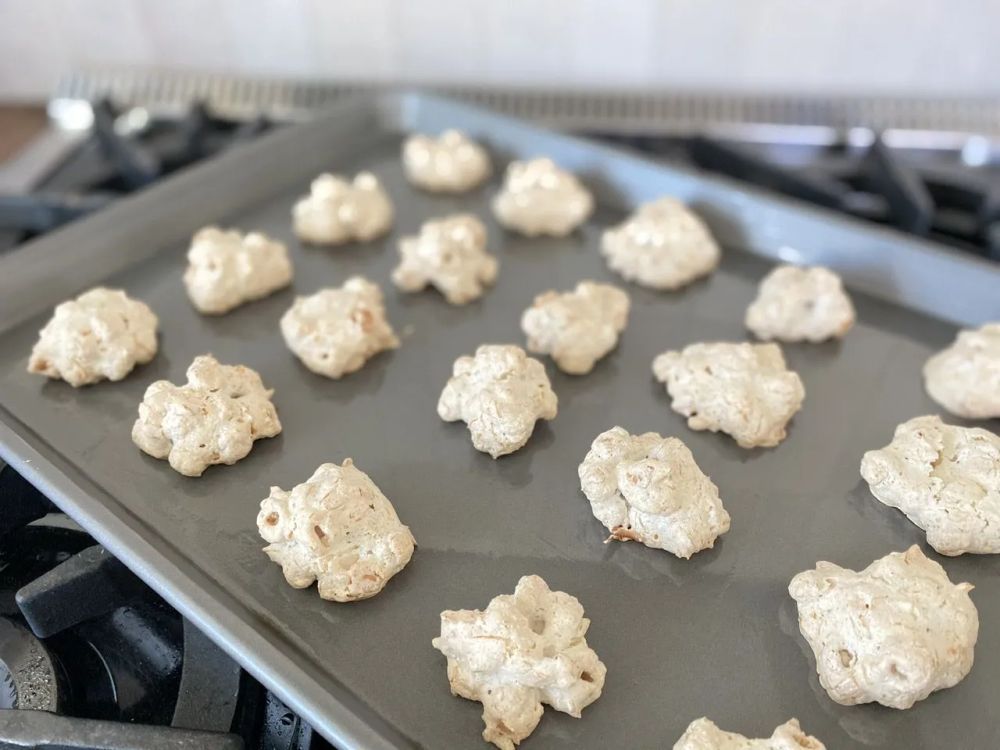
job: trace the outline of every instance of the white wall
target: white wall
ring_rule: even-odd
[[[508,84],[666,88],[695,87],[730,90],[969,95],[1000,94],[1000,0],[583,0],[0,0],[0,98],[45,98],[61,73],[81,64],[130,64],[240,72],[257,75],[422,82],[474,82]]]

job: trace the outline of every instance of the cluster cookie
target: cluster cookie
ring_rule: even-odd
[[[602,236],[601,251],[610,268],[627,280],[656,290],[675,290],[711,273],[719,264],[722,252],[704,222],[681,202],[672,198],[662,198],[642,205],[622,224],[605,230]]]
[[[287,491],[272,486],[269,497],[262,501],[257,519],[258,530],[268,545],[264,550],[270,559],[281,566],[287,582],[295,588],[305,588],[317,581],[320,598],[341,602],[348,602],[372,597],[379,593],[390,579],[404,568],[412,557],[415,542],[409,528],[401,523],[392,505],[367,474],[355,467],[351,459],[346,459],[341,466],[330,463],[320,465],[308,480]]]
[[[925,365],[923,372],[926,389],[933,399],[954,414],[971,419],[987,419],[1000,417],[1000,322],[985,324],[977,330],[962,330],[951,346],[931,357]]]
[[[584,280],[571,292],[561,293],[550,291],[536,297],[532,306],[522,315],[521,326],[528,339],[527,348],[531,352],[551,355],[560,369],[571,374],[586,374],[592,370],[597,361],[614,349],[627,323],[630,304],[627,294],[614,286]]]
[[[281,318],[280,327],[286,344],[308,369],[317,374],[336,379],[360,369],[368,359],[385,350],[398,347],[399,341],[387,319],[381,291],[378,286],[361,277],[351,277],[340,287],[321,290],[310,296],[298,297],[291,308]]]
[[[104,380],[119,381],[131,372],[136,365],[151,362],[158,349],[157,336],[158,318],[145,303],[128,297],[124,291],[97,287],[55,307],[53,316],[43,328],[29,358],[27,371],[66,381],[75,388]]]
[[[538,360],[528,357],[522,348],[511,345],[481,345],[473,357],[463,356],[455,361],[452,375],[441,394],[437,408],[440,418],[448,422],[461,420],[466,422],[475,448],[495,458],[514,452],[525,445],[533,432],[537,419],[553,420],[557,413],[557,399],[544,368]]]
[[[187,254],[188,265],[183,278],[189,296],[196,309],[205,314],[223,314],[247,302],[262,298],[288,285],[292,278],[292,268],[285,245],[255,231],[242,236],[238,231],[224,231],[216,227],[207,227],[196,233]]]
[[[656,379],[665,384],[675,411],[688,418],[688,427],[697,430],[721,431],[731,435],[742,448],[777,446],[785,437],[787,423],[801,407],[805,394],[802,382],[796,373],[787,369],[780,348],[774,344],[726,343],[697,343],[686,347],[681,351],[668,351],[656,357],[652,366]]]
[[[916,525],[927,532],[927,541],[940,554],[952,556],[967,553],[1000,553],[1000,438],[987,430],[947,425],[937,416],[925,416],[912,419],[897,427],[891,443],[884,448],[865,453],[861,463],[861,473],[876,498],[890,507],[898,508]]]
[[[815,655],[818,679],[833,701],[845,705],[877,702],[891,708],[906,709],[935,691],[954,686],[970,672],[979,626],[978,613],[969,596],[971,583],[952,584],[943,568],[914,545],[905,552],[895,552],[879,559],[859,573],[828,562],[818,562],[815,569],[794,576],[788,591],[797,604],[800,630]]]
[[[293,207],[293,224],[296,235],[305,242],[323,245],[336,245],[356,241],[369,241],[387,232],[391,226],[394,212],[391,202],[376,176],[369,172],[361,172],[350,182],[339,176],[328,174],[321,175],[312,182],[309,195],[299,200]]]
[[[713,547],[717,537],[730,529],[730,516],[723,507],[716,485],[700,470],[688,448],[677,438],[665,438],[652,432],[634,436],[619,426],[598,435],[578,471],[582,490],[590,502],[594,516],[612,533],[610,538],[620,541],[637,541],[650,547],[666,550],[686,560],[699,551]]]
[[[793,718],[776,728],[770,738],[751,739],[737,733],[724,731],[707,718],[703,717],[692,722],[678,741],[673,745],[673,750],[825,750],[825,745],[816,738],[803,732],[798,721]]]
[[[443,294],[448,302],[454,305],[462,305],[481,297],[486,287],[493,284],[498,272],[498,261],[486,251],[487,230],[478,218],[470,214],[462,214],[424,223],[418,236],[402,238],[399,246],[401,261],[392,274],[393,281],[398,288],[407,292],[417,292],[431,285]]]
[[[412,184],[428,191],[444,193],[463,193],[479,185],[488,178],[492,171],[490,159],[485,149],[458,130],[446,130],[437,138],[421,135],[413,135],[405,141],[402,151],[402,160],[407,177]]]
[[[485,610],[442,611],[440,636],[431,642],[448,660],[447,672],[452,694],[483,703],[484,739],[502,750],[512,750],[535,729],[543,714],[543,703],[579,719],[582,710],[600,697],[607,669],[584,638],[590,624],[578,600],[569,594],[551,591],[545,581],[537,576],[524,576],[518,583],[514,594],[494,597]]]
[[[258,373],[248,367],[221,365],[211,354],[195,357],[187,372],[187,384],[178,386],[166,380],[156,381],[147,388],[132,430],[132,441],[146,453],[158,459],[166,458],[173,469],[186,476],[198,477],[210,466],[217,464],[233,464],[247,456],[256,440],[275,436],[281,432],[281,425],[271,398],[274,392],[264,386]]]
[[[802,268],[789,265],[782,265],[774,269],[761,281],[757,297],[746,311],[745,324],[759,339],[793,342],[803,341],[818,342],[831,338],[842,338],[855,322],[855,311],[838,275],[823,267]]]
[[[556,237],[566,236],[583,223],[591,214],[594,203],[592,195],[574,175],[558,167],[551,159],[538,158],[528,161],[516,161],[511,163],[507,169],[503,187],[493,200],[493,210],[497,219],[503,226],[530,237],[544,235]]]

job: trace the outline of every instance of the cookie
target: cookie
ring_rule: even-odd
[[[381,592],[389,580],[406,566],[414,553],[415,542],[409,528],[401,523],[393,506],[367,474],[355,467],[351,459],[347,459],[339,466],[330,462],[319,466],[308,480],[287,491],[272,486],[269,497],[261,502],[257,522],[259,532],[268,544],[264,551],[270,559],[281,566],[287,582],[294,588],[305,588],[317,581],[319,597],[332,601],[347,602],[369,598]]]
[[[211,354],[195,357],[187,372],[187,383],[179,386],[165,380],[156,381],[147,388],[132,430],[132,441],[146,453],[158,459],[167,459],[173,469],[186,476],[198,477],[210,466],[218,464],[231,465],[248,455],[256,440],[275,436],[281,432],[281,425],[271,398],[273,391],[264,386],[258,373],[248,367],[221,365]]]
[[[247,302],[265,297],[289,284],[292,278],[292,268],[285,245],[255,231],[242,236],[238,231],[224,231],[216,227],[207,227],[196,233],[187,254],[188,265],[183,278],[190,299],[199,312],[214,315],[223,314]]]
[[[403,144],[402,158],[406,176],[413,185],[431,192],[457,194],[466,192],[481,184],[490,176],[492,169],[490,159],[485,149],[458,130],[446,130],[437,138],[421,135],[410,136]]]
[[[383,351],[399,347],[399,340],[387,319],[381,291],[378,286],[363,278],[357,276],[349,279],[340,287],[321,290],[310,296],[298,297],[280,321],[281,332],[288,347],[312,372],[335,380],[360,369],[370,358]]]
[[[723,506],[716,485],[703,473],[682,441],[672,437],[665,438],[653,432],[632,436],[620,426],[598,435],[578,470],[582,491],[590,502],[594,515],[611,533],[609,540],[636,541],[651,547],[665,550],[685,560],[701,550],[712,548],[718,536],[730,530],[730,518]]]
[[[952,584],[943,568],[914,545],[908,551],[889,553],[858,573],[827,562],[818,562],[815,569],[794,576],[788,591],[797,604],[800,631],[814,653],[819,681],[832,700],[845,706],[873,702],[892,708],[906,710],[935,691],[954,686],[968,674],[972,666],[979,625],[978,613],[969,595],[971,583]]]
[[[774,269],[761,281],[757,297],[746,311],[745,325],[759,339],[792,342],[808,341],[816,343],[832,338],[842,338],[855,323],[855,311],[838,275],[823,267],[803,268],[784,264]]]
[[[923,369],[925,387],[932,398],[953,414],[972,419],[1000,418],[1000,323],[988,323],[978,329],[960,331],[954,343],[928,360]]]
[[[539,236],[563,237],[569,234],[582,224],[592,213],[594,202],[592,195],[574,175],[560,168],[550,159],[538,158],[528,161],[513,161],[507,169],[503,187],[495,197],[492,205],[494,214],[502,226],[530,237]]]
[[[744,448],[776,446],[786,437],[786,425],[801,407],[805,394],[803,383],[796,373],[787,369],[780,347],[773,344],[725,343],[697,343],[686,347],[681,351],[668,351],[655,358],[652,369],[657,380],[664,383],[672,400],[672,409],[688,418],[688,427],[697,430],[721,431],[730,435]]]
[[[442,293],[447,301],[454,305],[466,304],[482,296],[486,288],[494,283],[498,272],[498,261],[486,249],[487,235],[485,225],[472,214],[458,214],[441,219],[425,222],[417,236],[402,238],[399,246],[401,261],[392,274],[392,280],[399,289],[406,292],[418,292],[430,285]]]
[[[128,297],[124,291],[97,287],[55,307],[53,316],[43,328],[29,358],[27,371],[56,379],[63,379],[75,388],[104,380],[119,381],[128,375],[136,365],[150,362],[158,351],[157,333],[158,318],[145,303]]]
[[[721,256],[720,249],[704,222],[681,202],[672,198],[663,198],[642,205],[622,224],[605,230],[602,236],[601,251],[610,268],[627,280],[655,290],[675,290],[711,273],[718,266]]]
[[[571,292],[561,293],[550,291],[536,297],[532,306],[522,314],[521,326],[528,339],[526,348],[533,353],[549,354],[561,370],[570,374],[586,374],[592,370],[596,362],[615,348],[619,335],[626,327],[630,304],[627,294],[614,286],[584,280]]]
[[[569,594],[551,591],[543,579],[533,575],[521,578],[513,595],[496,596],[484,610],[442,611],[440,636],[432,640],[432,645],[447,657],[449,683],[453,694],[483,704],[484,739],[502,750],[511,750],[532,733],[542,717],[544,704],[579,719],[583,709],[600,697],[607,669],[587,643],[585,636],[590,623],[577,599]]]
[[[522,348],[511,345],[483,345],[478,348],[474,357],[462,356],[455,361],[452,375],[441,394],[437,408],[439,417],[446,422],[462,420],[467,424],[474,447],[494,458],[514,452],[525,445],[533,432],[536,421],[555,419],[557,412],[557,399],[544,368],[538,360],[528,357]]]
[[[940,554],[952,556],[968,553],[1000,553],[1000,437],[983,429],[946,425],[938,416],[922,416],[910,420],[896,427],[892,442],[884,448],[865,453],[861,463],[861,473],[876,498],[888,506],[900,509],[911,521],[927,533],[927,542]]]
[[[293,208],[293,224],[296,235],[304,242],[322,245],[337,245],[356,241],[366,242],[385,234],[391,228],[394,212],[390,199],[376,176],[369,172],[361,172],[350,182],[340,176],[325,173],[312,181],[310,194],[297,202]]]

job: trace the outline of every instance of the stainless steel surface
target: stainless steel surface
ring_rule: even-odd
[[[481,607],[530,572],[579,597],[593,623],[587,639],[610,668],[604,696],[576,720],[549,710],[525,748],[669,747],[692,719],[707,714],[721,725],[760,735],[792,715],[830,747],[937,748],[993,749],[1000,731],[994,698],[1000,690],[1000,560],[986,556],[942,560],[953,580],[971,580],[982,623],[976,666],[966,680],[907,711],[834,705],[817,685],[785,587],[792,576],[823,558],[856,568],[923,538],[899,513],[874,502],[857,474],[861,453],[886,443],[898,421],[938,410],[922,390],[919,367],[954,336],[955,326],[914,310],[936,310],[968,323],[1000,317],[1000,269],[937,248],[759,193],[454,104],[415,96],[346,101],[322,120],[275,134],[168,181],[1,259],[0,453],[330,739],[347,747],[480,747],[480,706],[449,696],[443,657],[430,647],[442,608]],[[473,450],[463,425],[441,423],[433,408],[454,359],[484,342],[522,341],[518,317],[536,293],[588,278],[617,282],[596,251],[600,231],[636,202],[667,192],[696,204],[726,245],[726,260],[714,276],[676,295],[629,287],[635,309],[619,348],[585,378],[568,377],[548,367],[561,405],[557,420],[540,426],[525,449],[496,462]],[[545,152],[579,173],[596,191],[601,209],[580,233],[564,240],[529,240],[505,234],[489,219],[491,247],[502,261],[499,282],[479,303],[453,309],[435,294],[401,295],[388,285],[398,238],[430,217],[465,209],[485,216],[495,184],[466,197],[433,197],[407,186],[397,156],[402,131],[437,131],[450,124],[486,141],[499,160]],[[842,344],[786,347],[787,358],[806,383],[807,399],[785,442],[774,450],[745,452],[724,436],[689,431],[649,372],[654,354],[698,340],[743,339],[742,315],[759,279],[777,257],[828,263],[845,273],[857,301],[861,322]],[[268,232],[289,242],[296,267],[295,293],[307,293],[360,272],[381,283],[403,345],[338,383],[310,374],[285,350],[276,323],[294,295],[289,290],[216,319],[196,315],[180,284],[187,237],[208,221]],[[292,487],[320,464],[350,456],[375,479],[420,544],[411,564],[377,598],[348,606],[322,602],[313,590],[292,590],[260,550],[254,515],[270,484]],[[719,488],[734,525],[714,549],[686,561],[634,544],[609,545],[578,488],[575,469],[595,434],[615,424],[680,436]],[[145,386],[156,378],[180,379],[193,356],[205,352],[256,368],[272,388],[285,431],[233,467],[213,467],[201,479],[186,479],[133,448],[128,433]],[[54,303],[100,279],[122,286],[158,311],[163,329],[158,357],[124,381],[77,390],[23,372],[35,332]],[[290,234],[289,207],[321,168],[351,172],[371,168],[383,179],[398,208],[396,228],[385,241],[337,249],[301,248]]]

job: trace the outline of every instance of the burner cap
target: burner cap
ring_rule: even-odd
[[[9,708],[41,710],[55,712],[59,706],[59,686],[55,665],[47,649],[31,632],[10,620],[0,617],[0,709]]]

